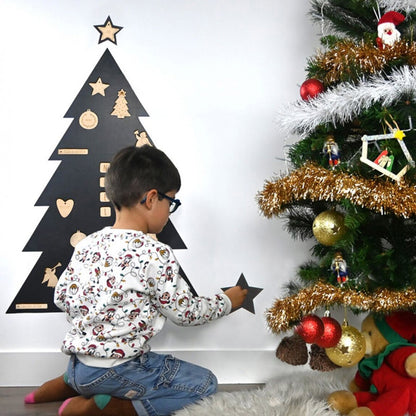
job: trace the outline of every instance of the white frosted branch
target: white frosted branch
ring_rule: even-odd
[[[304,136],[311,132],[320,125],[329,123],[335,126],[350,121],[362,112],[378,102],[387,107],[405,95],[411,95],[416,96],[416,68],[403,67],[395,70],[389,76],[377,75],[361,81],[356,85],[349,83],[342,83],[308,101],[299,100],[279,110],[276,117],[276,122],[287,134],[294,133]]]

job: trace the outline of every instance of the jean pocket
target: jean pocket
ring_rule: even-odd
[[[113,370],[108,370],[99,369],[91,371],[88,375],[84,374],[76,374],[76,378],[75,378],[77,390],[81,395],[87,396],[87,397],[98,393],[105,394],[110,394],[114,388],[118,384],[114,378],[115,374]]]
[[[164,360],[164,364],[160,372],[157,382],[155,386],[156,389],[162,385],[166,387],[170,386],[174,379],[180,367],[180,362],[181,361],[170,355],[166,355]]]
[[[77,391],[84,396],[91,396],[95,394],[107,394],[116,397],[133,400],[138,399],[146,393],[146,387],[135,380],[134,376],[128,374],[117,372],[113,369],[98,369],[93,372],[90,367],[90,378],[81,378],[77,385]]]

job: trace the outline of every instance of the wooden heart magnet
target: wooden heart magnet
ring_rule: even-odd
[[[56,204],[59,212],[62,217],[65,218],[70,214],[72,210],[74,205],[74,201],[71,199],[69,199],[65,201],[64,200],[59,198],[59,199],[56,200]]]

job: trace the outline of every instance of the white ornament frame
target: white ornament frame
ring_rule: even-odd
[[[400,182],[402,178],[411,167],[415,167],[415,162],[411,156],[403,140],[405,136],[404,132],[399,129],[394,129],[391,133],[379,135],[364,135],[362,138],[363,145],[362,146],[362,153],[360,159],[360,161],[366,164],[376,170],[396,181]],[[408,162],[408,163],[399,173],[395,174],[374,162],[368,159],[368,147],[369,143],[375,142],[381,140],[388,140],[390,139],[394,139],[398,140],[398,142]]]

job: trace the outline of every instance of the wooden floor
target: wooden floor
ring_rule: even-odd
[[[59,407],[61,403],[59,402],[30,405],[24,404],[23,398],[29,393],[35,389],[31,387],[2,387],[0,390],[0,416],[57,416]],[[218,391],[235,391],[253,388],[257,388],[261,385],[253,384],[231,384],[227,385],[220,385]]]

